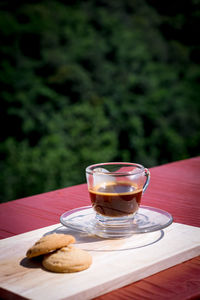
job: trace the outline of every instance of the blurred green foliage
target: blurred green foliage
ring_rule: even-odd
[[[75,1],[1,1],[0,6],[0,58],[0,98],[1,102],[0,117],[1,126],[0,163],[1,202],[85,182],[84,168],[88,165],[96,162],[117,161],[127,161],[138,162],[148,167],[194,156],[199,155],[200,129],[200,80],[199,31],[200,4],[199,0],[166,2],[149,0],[99,0]]]

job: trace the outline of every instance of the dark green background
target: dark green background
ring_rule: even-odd
[[[1,103],[0,112],[1,131],[0,140],[0,198],[2,202],[85,182],[85,166],[96,162],[117,161],[128,161],[141,163],[148,167],[199,155],[200,131],[200,57],[199,52],[200,22],[200,1],[165,1],[125,0],[97,1],[93,0],[83,1],[0,1],[0,99]]]

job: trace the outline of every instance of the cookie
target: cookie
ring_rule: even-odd
[[[54,234],[47,235],[41,238],[27,251],[26,256],[29,258],[35,257],[40,255],[45,254],[58,249],[69,245],[70,244],[75,242],[75,238],[73,236],[64,234],[58,234],[54,233]]]
[[[74,247],[71,245],[67,246],[69,247],[64,247],[50,254],[45,255],[42,262],[43,266],[48,270],[54,272],[67,273],[78,272],[87,269],[92,263],[92,256],[86,251],[79,248]]]

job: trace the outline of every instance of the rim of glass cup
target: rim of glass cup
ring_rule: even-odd
[[[136,173],[133,169],[133,171],[119,172],[109,172],[109,176],[110,175],[115,176],[120,176],[133,175],[139,174],[145,171],[147,169],[142,165],[137,163],[119,162],[109,162],[105,163],[101,163],[93,164],[87,167],[86,169],[86,173],[91,175],[96,173],[101,174],[103,174],[108,175],[108,173],[107,172],[94,170],[95,168],[103,166],[116,165],[121,165],[134,166],[139,168],[140,170],[139,169]]]

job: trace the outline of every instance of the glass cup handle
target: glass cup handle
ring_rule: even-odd
[[[149,184],[150,180],[150,171],[147,169],[145,169],[146,182],[145,183],[143,187],[143,194],[145,192]]]

